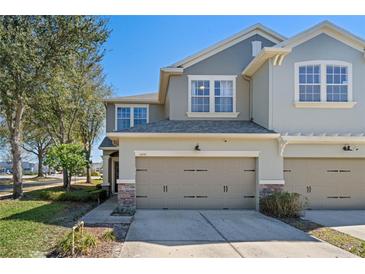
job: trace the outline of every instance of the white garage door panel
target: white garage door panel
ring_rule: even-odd
[[[181,208],[192,209],[196,208],[207,209],[232,208],[255,208],[255,202],[256,176],[255,167],[255,158],[188,158],[166,157],[160,158],[145,157],[136,159],[136,176],[137,208]]]
[[[336,159],[304,158],[289,158],[284,160],[285,191],[296,192],[304,196],[308,199],[308,207],[315,209],[327,208],[330,209],[347,209],[365,208],[365,159]]]

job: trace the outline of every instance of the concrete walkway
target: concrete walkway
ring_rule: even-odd
[[[365,240],[365,210],[307,210],[303,219],[309,220],[327,227],[331,227],[332,228],[360,239]]]
[[[85,225],[92,225],[115,224],[123,224],[121,223],[127,224],[131,223],[133,217],[127,216],[110,216],[113,211],[117,206],[117,196],[113,196],[107,200],[103,203],[94,209],[89,212],[80,219],[84,221]]]
[[[205,257],[234,258],[251,257],[255,258],[280,257],[313,257],[317,258],[332,257],[356,257],[350,253],[324,242],[320,241],[297,229],[275,219],[267,217],[255,211],[242,210],[138,210],[130,227],[120,257]]]

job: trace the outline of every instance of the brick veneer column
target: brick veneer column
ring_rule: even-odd
[[[260,199],[271,194],[275,192],[279,192],[283,191],[284,184],[259,184],[259,197]]]
[[[119,207],[127,209],[136,209],[136,188],[135,183],[118,183],[118,201]]]

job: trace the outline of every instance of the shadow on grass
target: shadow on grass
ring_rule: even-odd
[[[50,202],[50,203],[37,206],[22,212],[16,213],[4,218],[0,219],[6,221],[13,220],[36,222],[46,224],[56,225],[61,226],[68,227],[72,227],[78,219],[88,211],[94,207],[94,205],[89,203],[62,202],[61,202]]]
[[[67,227],[72,227],[79,218],[97,205],[97,202],[90,201],[86,202],[68,201],[48,201],[41,198],[41,192],[47,191],[58,192],[64,191],[63,187],[53,187],[46,190],[37,190],[26,193],[21,200],[9,201],[9,215],[4,217],[0,220],[14,220],[35,222],[47,224],[56,225]],[[86,190],[88,188],[95,189],[95,187],[75,187],[72,191]],[[12,210],[16,213],[11,214]]]

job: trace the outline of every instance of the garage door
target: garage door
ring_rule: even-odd
[[[168,157],[142,157],[136,159],[136,181],[137,203],[138,208],[201,209],[244,208],[255,208],[255,158],[198,158],[194,157],[190,158]]]
[[[294,158],[284,159],[284,167],[285,189],[290,192],[296,192],[308,198],[308,207],[314,209],[328,208],[329,209],[347,209],[365,208],[365,159],[328,159],[310,158],[302,159]]]

